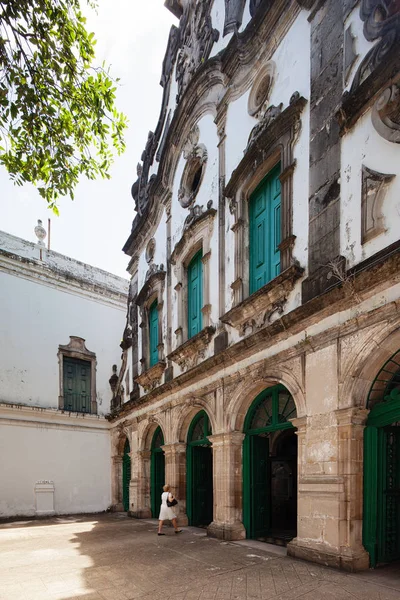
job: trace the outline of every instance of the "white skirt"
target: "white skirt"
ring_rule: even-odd
[[[176,518],[176,515],[172,509],[172,508],[162,504],[160,509],[159,520],[171,520]]]

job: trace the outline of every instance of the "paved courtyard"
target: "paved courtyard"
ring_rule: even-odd
[[[400,600],[400,567],[393,567],[356,575],[351,575],[286,557],[257,542],[246,545],[242,543],[227,543],[207,538],[202,530],[188,527],[181,535],[175,535],[172,528],[165,528],[165,536],[157,537],[155,522],[130,519],[124,515],[110,515],[56,518],[46,520],[6,523],[0,524],[0,600],[122,600],[137,599],[160,600],[287,600],[299,598],[303,600]]]

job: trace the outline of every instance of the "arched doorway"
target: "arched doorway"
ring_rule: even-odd
[[[211,444],[208,438],[212,433],[208,416],[204,411],[200,411],[194,418],[189,428],[188,436],[187,465],[187,510],[189,525],[201,527],[209,525],[213,519],[213,469]]]
[[[297,417],[295,404],[291,395],[283,385],[277,385],[261,392],[253,402],[246,416],[244,427],[245,436],[243,450],[243,520],[248,538],[259,539],[283,545],[296,536],[297,524],[297,438],[294,427],[289,420]]]
[[[131,476],[131,468],[130,445],[127,437],[126,439],[124,447],[122,470],[122,477],[123,507],[125,511],[129,511],[129,488]]]
[[[370,410],[364,434],[364,502],[363,525],[363,543],[370,556],[371,567],[400,559],[400,349],[385,363],[372,384],[367,401],[367,406]]]
[[[160,427],[157,427],[152,438],[151,451],[151,509],[153,518],[158,518],[160,510],[162,489],[165,484],[165,456],[162,447],[164,444],[164,438],[163,433]]]

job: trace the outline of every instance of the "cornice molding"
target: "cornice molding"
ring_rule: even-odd
[[[52,408],[0,402],[0,424],[14,426],[20,426],[37,427],[38,425],[50,428],[74,430],[88,430],[97,433],[100,431],[108,432],[110,426],[105,416],[82,413],[70,413]]]
[[[124,293],[120,293],[104,285],[93,283],[67,272],[60,270],[56,270],[48,265],[1,250],[0,253],[0,271],[12,276],[19,277],[33,282],[37,284],[51,287],[67,293],[71,293],[125,311],[128,294],[128,290]]]

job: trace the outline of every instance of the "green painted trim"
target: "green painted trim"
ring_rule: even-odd
[[[149,312],[148,318],[149,324],[149,366],[151,367],[158,363],[158,340],[159,336],[158,325],[158,310],[157,308],[158,304],[156,299],[150,307]]]
[[[125,440],[122,468],[122,495],[123,507],[125,511],[129,511],[129,487],[131,476],[131,459],[129,454],[130,452],[130,446],[128,438]]]
[[[369,414],[366,427],[364,431],[364,474],[363,497],[363,544],[370,556],[370,566],[374,568],[382,558],[379,554],[379,550],[384,545],[386,521],[385,508],[381,499],[379,490],[383,490],[384,484],[382,477],[386,477],[386,439],[383,428],[400,420],[400,397],[396,395],[389,400],[376,404]]]
[[[287,388],[281,384],[263,390],[254,400],[248,410],[245,418],[243,430],[245,434],[243,442],[243,462],[242,485],[243,508],[242,515],[243,522],[246,532],[246,537],[251,539],[254,535],[255,526],[253,522],[251,507],[252,507],[252,472],[251,437],[257,435],[278,431],[291,429],[295,429],[291,422],[279,422],[279,393],[283,391],[288,392]],[[251,424],[255,413],[259,406],[267,397],[272,397],[272,424],[263,428],[251,429]],[[297,412],[293,417],[297,417]]]
[[[369,406],[371,395],[374,391],[382,392],[381,400],[372,399],[374,403],[383,402],[387,400],[389,393],[388,387],[392,384],[393,380],[398,374],[400,370],[400,350],[397,350],[384,364],[376,376],[370,388],[367,398],[367,402],[366,407],[369,408]],[[387,379],[380,379],[381,375],[385,372],[389,372],[386,369],[387,365],[392,362],[398,366],[398,370],[394,371],[391,378]],[[384,390],[375,390],[374,387],[377,382],[378,384],[384,383],[386,384]],[[398,356],[398,360],[393,360]]]
[[[150,476],[151,487],[150,494],[150,498],[151,510],[153,518],[158,518],[157,509],[156,471],[156,454],[163,453],[163,449],[159,447],[155,448],[155,443],[161,431],[162,436],[162,440],[161,445],[165,444],[164,443],[164,438],[163,433],[161,427],[157,427],[153,435],[151,446]]]
[[[204,410],[200,410],[194,417],[189,427],[187,439],[187,480],[186,482],[187,486],[186,509],[189,525],[191,525],[193,521],[193,459],[193,448],[197,446],[212,445],[208,438],[212,433],[210,422],[207,414]],[[205,416],[204,424],[203,440],[192,441],[191,438],[195,427],[199,420]]]
[[[243,441],[243,487],[242,491],[243,505],[242,515],[243,523],[246,533],[246,538],[251,538],[251,488],[250,465],[250,436],[246,435]]]
[[[367,426],[382,427],[389,425],[400,420],[400,398],[399,397],[377,404],[371,411],[368,416],[367,422]]]
[[[201,331],[202,327],[203,288],[203,274],[202,249],[197,252],[190,262],[187,269],[187,289],[188,293],[187,312],[187,323],[188,339],[189,339]],[[197,279],[196,277],[197,287],[194,283],[193,278],[193,274],[197,269]],[[193,300],[197,298],[197,302],[195,302],[196,310],[193,312]]]
[[[249,202],[249,278],[250,294],[255,292],[277,276],[280,272],[280,253],[279,246],[281,239],[281,187],[279,177],[281,166],[279,162],[264,178],[251,195]]]

